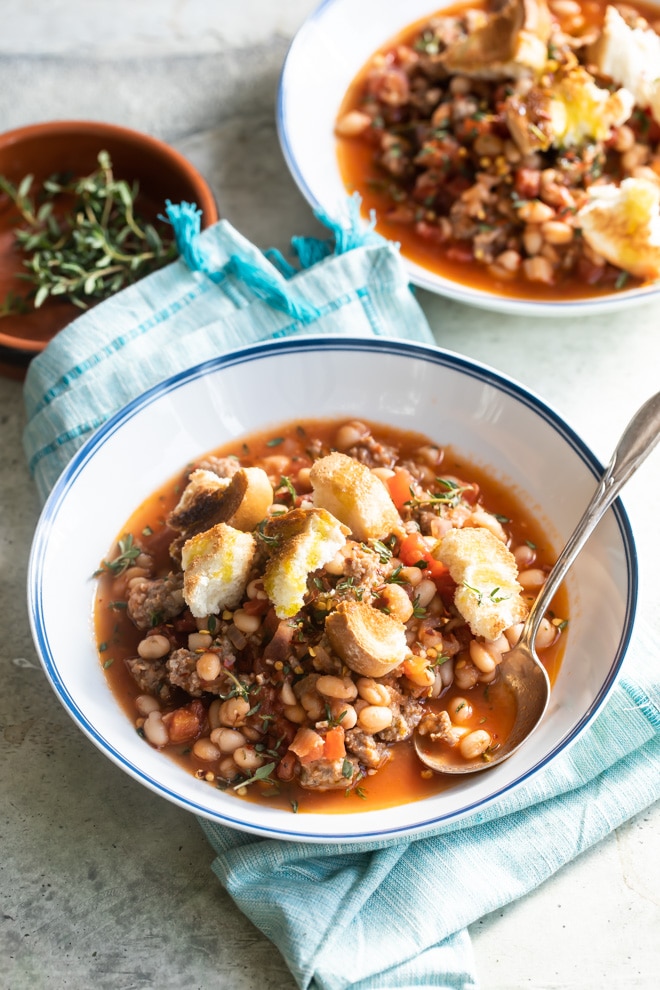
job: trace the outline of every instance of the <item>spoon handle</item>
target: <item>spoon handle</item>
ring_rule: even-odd
[[[595,528],[622,488],[660,440],[660,391],[646,401],[633,417],[622,436],[588,506],[552,569],[540,593],[530,609],[520,640],[533,643],[547,606],[571,565]]]

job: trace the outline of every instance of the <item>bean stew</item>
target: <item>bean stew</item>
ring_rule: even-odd
[[[335,123],[340,172],[347,189],[360,195],[365,216],[374,215],[377,231],[400,244],[402,254],[417,264],[451,280],[510,297],[551,300],[592,297],[654,282],[660,275],[660,9],[643,3],[609,4],[599,0],[498,0],[486,5],[472,0],[452,5],[408,27],[374,54],[350,85]]]
[[[247,800],[264,801],[295,812],[354,812],[414,801],[453,785],[418,762],[410,740],[416,726],[457,761],[481,756],[486,764],[514,724],[515,704],[497,680],[500,657],[516,641],[530,602],[544,581],[554,557],[548,538],[522,499],[491,471],[471,464],[457,452],[420,435],[360,421],[301,421],[237,440],[189,465],[135,510],[98,572],[95,618],[99,657],[110,687],[146,743],[173,757],[205,784]],[[537,645],[552,681],[561,661],[567,616],[565,593],[561,589],[542,624]]]

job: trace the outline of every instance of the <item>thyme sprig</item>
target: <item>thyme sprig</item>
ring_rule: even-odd
[[[445,505],[454,506],[458,504],[463,493],[468,490],[468,487],[461,487],[454,482],[448,479],[436,478],[436,482],[444,490],[436,494],[429,493],[426,497],[421,497],[417,496],[412,488],[410,490],[411,498],[404,503],[404,506],[414,508],[429,505]]]
[[[101,151],[97,157],[99,168],[87,176],[75,178],[54,174],[36,190],[33,175],[26,175],[17,186],[0,175],[0,191],[9,196],[20,213],[22,224],[13,230],[17,245],[22,249],[25,271],[17,276],[31,285],[30,299],[37,310],[50,297],[60,297],[83,309],[117,292],[174,259],[177,252],[172,232],[165,236],[152,224],[144,221],[135,212],[138,184],[115,178],[108,151]],[[25,313],[26,299],[10,294],[0,306],[0,315]]]
[[[118,540],[117,544],[119,552],[117,556],[109,561],[103,560],[101,564],[101,568],[94,572],[94,576],[97,576],[105,571],[109,571],[115,576],[120,575],[132,565],[133,565],[142,552],[140,548],[136,545],[132,534],[128,533]],[[118,603],[111,603],[116,607]]]

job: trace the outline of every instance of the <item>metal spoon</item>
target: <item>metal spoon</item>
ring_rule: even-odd
[[[512,755],[537,727],[546,712],[551,690],[548,676],[535,651],[535,641],[540,623],[551,600],[563,579],[595,528],[622,488],[660,440],[660,392],[649,399],[633,417],[623,434],[589,504],[547,578],[532,606],[525,622],[517,645],[504,654],[498,669],[498,680],[516,695],[517,713],[512,730],[505,742],[486,760],[482,757],[455,765],[445,761],[442,744],[434,743],[416,731],[413,738],[415,750],[421,762],[440,774],[467,774],[492,768]]]

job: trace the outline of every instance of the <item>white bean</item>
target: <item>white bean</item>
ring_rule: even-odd
[[[211,652],[205,652],[198,657],[196,664],[196,672],[201,681],[212,682],[219,676],[222,666],[219,656],[215,653]]]
[[[554,642],[557,637],[558,630],[545,616],[541,621],[536,637],[536,647],[539,649],[544,649],[550,646]]]
[[[242,724],[250,709],[249,701],[241,697],[229,698],[221,704],[219,710],[219,720],[221,724],[230,727],[234,727]]]
[[[245,745],[245,737],[241,732],[225,727],[221,727],[213,730],[210,735],[211,740],[218,748],[222,753],[231,754],[240,746]]]
[[[283,705],[288,706],[295,705],[297,704],[297,700],[290,682],[284,681],[280,690],[280,697]]]
[[[523,569],[531,566],[536,558],[536,553],[534,549],[527,544],[522,544],[513,548],[513,553],[518,569]]]
[[[153,711],[159,711],[160,707],[158,701],[153,696],[144,694],[136,697],[135,704],[138,714],[145,717]]]
[[[381,593],[381,597],[385,602],[390,614],[404,624],[412,617],[414,609],[413,605],[409,597],[403,588],[396,584],[387,584]]]
[[[403,567],[399,573],[400,579],[414,587],[418,587],[423,578],[421,569],[417,567]]]
[[[428,606],[436,595],[437,591],[435,584],[431,579],[423,578],[416,588],[416,596],[417,604],[422,608],[428,607]]]
[[[252,746],[243,746],[237,748],[232,754],[234,762],[241,770],[248,771],[256,770],[264,764],[265,760]]]
[[[161,634],[153,634],[148,636],[139,643],[137,647],[137,651],[140,657],[151,660],[161,658],[170,652],[170,642],[168,638]]]
[[[219,748],[209,739],[203,738],[196,741],[193,746],[192,751],[194,756],[201,760],[208,762],[212,762],[220,758],[221,752]]]
[[[538,200],[531,200],[523,203],[518,210],[518,215],[519,219],[526,223],[540,224],[548,221],[554,217],[555,211],[546,204]]]
[[[388,705],[391,700],[390,692],[386,686],[371,678],[362,677],[357,680],[357,692],[361,698],[371,705]]]
[[[237,629],[245,634],[249,635],[254,633],[260,628],[262,620],[260,615],[252,614],[247,612],[242,609],[237,609],[233,614],[233,622]]]
[[[341,700],[350,701],[354,700],[358,694],[358,689],[350,677],[341,678],[331,675],[323,675],[318,678],[315,686],[317,691],[324,696]]]
[[[484,754],[491,744],[492,740],[491,736],[486,730],[480,729],[469,733],[462,738],[459,744],[459,749],[462,757],[466,760],[472,760]]]
[[[301,704],[297,704],[290,705],[286,705],[283,710],[285,717],[291,722],[298,724],[302,724],[307,718],[307,713]]]
[[[471,640],[469,648],[470,658],[479,671],[483,673],[490,673],[495,670],[496,665],[495,661],[487,649],[481,643],[476,640]]]
[[[336,721],[346,730],[354,728],[357,723],[357,712],[353,705],[335,699],[330,702],[329,707],[332,718]]]
[[[464,659],[460,659],[455,663],[454,670],[454,682],[459,689],[466,690],[474,686],[477,682],[479,678],[479,671],[474,664]]]
[[[340,426],[335,437],[335,445],[340,452],[346,450],[357,444],[367,436],[369,431],[365,424],[359,421],[351,421]]]
[[[160,712],[152,711],[146,718],[143,726],[143,730],[147,741],[154,746],[159,748],[168,744],[169,740],[169,736]]]
[[[542,587],[546,580],[547,574],[540,568],[529,568],[520,572],[518,576],[518,580],[523,589],[528,590],[536,590]]]
[[[450,686],[454,679],[454,658],[449,658],[441,663],[437,669],[439,670],[441,680],[444,687]]]
[[[522,633],[523,623],[517,623],[504,631],[504,634],[511,648],[515,646],[518,642]]]
[[[457,697],[452,701],[447,710],[452,722],[462,723],[466,722],[472,717],[473,711],[472,705],[463,697]]]
[[[228,756],[220,762],[217,771],[217,775],[228,781],[234,780],[238,774],[238,768],[232,756]]]
[[[311,690],[303,693],[300,698],[300,703],[306,712],[309,718],[313,721],[318,721],[324,717],[325,710],[323,701],[317,692]]]
[[[387,728],[392,724],[393,717],[391,709],[380,706],[370,705],[366,705],[359,713],[357,723],[362,730],[370,734],[375,734],[382,731]]]

